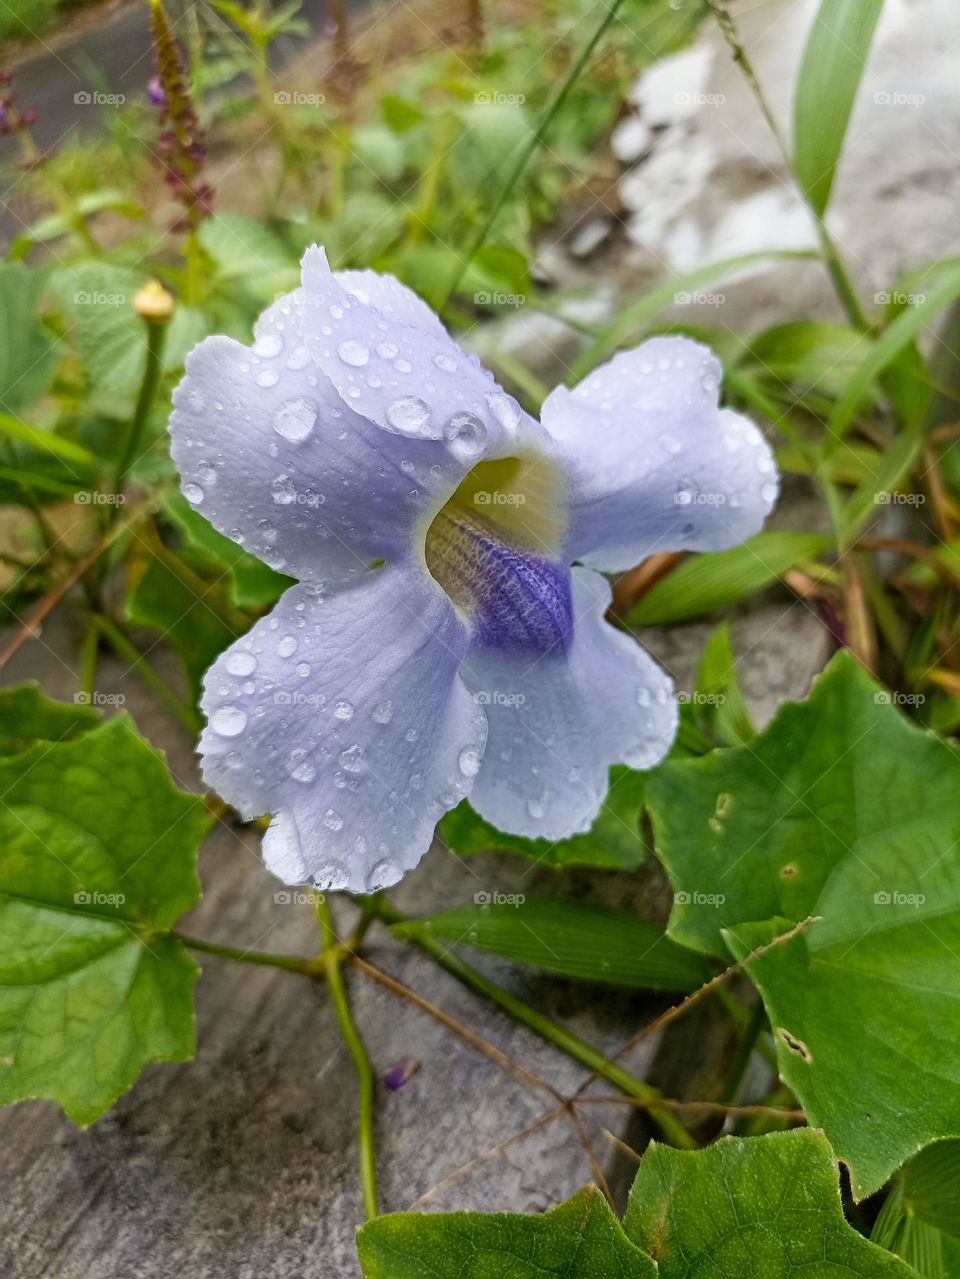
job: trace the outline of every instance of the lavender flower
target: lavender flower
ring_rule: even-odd
[[[187,83],[183,55],[160,0],[151,0],[151,10],[157,75],[150,80],[147,91],[148,100],[159,108],[162,127],[157,140],[157,152],[164,168],[164,179],[186,211],[173,229],[191,230],[212,212],[212,188],[201,176],[206,153],[203,138]]]
[[[301,288],[277,301],[259,318],[252,350],[227,337],[209,337],[190,355],[170,423],[186,498],[219,529],[269,564],[298,578],[269,615],[218,658],[206,677],[203,707],[209,721],[200,742],[205,779],[246,816],[274,814],[263,845],[266,864],[284,881],[365,893],[396,882],[428,849],[437,820],[466,796],[481,815],[503,831],[555,840],[589,829],[604,799],[611,764],[650,768],[670,749],[678,718],[670,680],[631,638],[603,620],[612,592],[602,573],[624,570],[655,551],[728,549],[757,531],[777,498],[777,479],[770,450],[751,421],[718,405],[720,365],[708,349],[684,337],[660,337],[616,356],[571,390],[555,389],[536,422],[449,338],[436,314],[392,277],[368,272],[331,272],[321,248],[304,258]]]

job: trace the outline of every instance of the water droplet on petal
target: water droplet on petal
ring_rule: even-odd
[[[392,360],[398,354],[398,349],[393,343],[384,341],[376,347],[377,354],[383,359]]]
[[[230,705],[218,707],[211,719],[211,725],[217,734],[227,737],[232,737],[241,733],[247,724],[247,715],[241,708]]]
[[[183,486],[183,492],[188,501],[194,504],[200,504],[203,500],[205,494],[203,488],[197,484],[193,483],[188,483]]]
[[[258,372],[255,379],[258,385],[262,387],[267,388],[275,386],[279,379],[279,374],[277,370],[273,368],[264,368]]]
[[[277,650],[280,656],[285,657],[291,656],[296,650],[298,646],[298,641],[293,635],[286,635],[280,642]]]
[[[292,482],[287,475],[280,475],[272,483],[272,494],[274,503],[280,505],[288,505],[294,503],[296,499],[296,491]]]
[[[383,724],[389,723],[393,716],[394,710],[394,705],[391,699],[387,699],[377,705],[372,713],[372,717],[376,723]]]
[[[451,450],[455,455],[465,458],[473,456],[482,450],[486,437],[486,428],[479,418],[468,412],[457,412],[451,416],[444,430],[444,436]]]
[[[342,721],[346,721],[352,718],[354,713],[354,707],[348,700],[339,700],[336,704],[334,710],[334,714],[337,719]]]
[[[392,402],[387,408],[386,415],[388,421],[399,433],[413,435],[421,435],[429,422],[431,411],[428,405],[420,398],[413,396],[404,396]]]
[[[458,366],[454,357],[444,353],[438,353],[433,356],[433,364],[439,369],[446,372],[452,373],[456,372]]]
[[[286,764],[287,772],[294,780],[304,783],[312,782],[316,775],[316,770],[308,758],[306,750],[302,748],[294,748],[287,756]]]
[[[536,820],[540,819],[544,816],[545,810],[545,804],[540,800],[534,799],[530,799],[527,804],[527,809],[530,816]]]
[[[369,873],[367,881],[367,891],[372,892],[389,887],[397,882],[402,876],[403,872],[401,867],[388,859],[384,859],[375,865]]]
[[[363,764],[363,747],[355,743],[340,753],[339,761],[343,768],[349,772],[354,773],[361,771]]]
[[[486,400],[497,422],[506,430],[512,430],[516,428],[521,420],[522,410],[515,399],[502,391],[486,394]]]
[[[225,660],[225,665],[228,672],[239,677],[247,676],[254,672],[257,666],[257,661],[253,654],[244,650],[234,650],[228,654]]]
[[[344,824],[343,818],[333,808],[328,808],[325,813],[323,819],[323,824],[329,829],[335,832],[341,830]]]
[[[285,439],[297,443],[307,438],[313,429],[317,418],[317,406],[315,402],[305,397],[293,397],[282,404],[273,421],[274,430]]]
[[[352,339],[342,342],[338,349],[338,354],[341,360],[346,364],[353,367],[362,367],[368,363],[370,356],[368,348],[364,344]]]
[[[350,880],[350,876],[347,870],[340,862],[330,861],[320,866],[313,877],[313,884],[322,891],[339,891],[345,889]]]
[[[279,336],[273,333],[265,333],[256,339],[253,348],[255,354],[264,358],[272,358],[278,355],[283,349],[283,343]]]
[[[481,763],[481,758],[478,751],[472,748],[468,748],[461,751],[458,758],[458,765],[461,772],[465,777],[471,778],[476,776],[480,769]]]

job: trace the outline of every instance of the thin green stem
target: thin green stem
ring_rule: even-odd
[[[838,298],[851,325],[863,332],[868,332],[871,326],[861,304],[834,242],[821,215],[815,214],[822,258]]]
[[[79,691],[86,696],[87,701],[91,700],[95,685],[99,642],[100,636],[95,622],[91,619],[89,626],[84,638],[81,655],[81,674]]]
[[[103,614],[96,614],[93,619],[94,624],[121,659],[129,663],[132,671],[163,700],[191,733],[199,731],[200,722],[195,710],[180,700],[150,663],[116,624]]]
[[[150,409],[158,388],[162,371],[161,355],[167,326],[164,322],[145,321],[147,332],[147,350],[143,376],[137,400],[113,483],[113,493],[120,497],[128,474],[134,462],[148,418]],[[119,508],[119,502],[114,505],[111,515],[111,524],[116,518]]]
[[[237,948],[193,937],[175,930],[170,934],[192,950],[213,955],[233,961],[278,968],[320,980],[326,975],[315,959],[292,955],[267,953]]]
[[[37,561],[31,561],[22,559],[5,551],[0,551],[0,561],[14,569],[18,570],[23,574],[31,572],[36,568]]]
[[[522,148],[505,181],[492,204],[484,221],[464,254],[459,260],[459,265],[446,291],[444,302],[454,293],[477,253],[484,244],[506,201],[534,154],[542,144],[546,134],[604,35],[617,16],[623,0],[612,0],[603,17],[565,78],[528,141]]]
[[[766,1022],[766,1012],[762,1001],[758,998],[742,1032],[738,1047],[719,1098],[719,1102],[732,1104],[736,1102],[756,1047]]]
[[[746,1036],[751,1020],[751,1015],[739,1000],[722,985],[717,985],[714,990],[714,995],[722,1005],[740,1033],[742,1037]],[[772,1069],[777,1070],[778,1066],[775,1050],[764,1037],[754,1036],[753,1045]]]
[[[341,950],[336,939],[331,911],[325,898],[321,898],[317,907],[317,916],[320,924],[323,947],[320,958],[325,972],[341,1036],[354,1064],[358,1082],[358,1132],[361,1179],[365,1214],[368,1221],[378,1215],[373,1117],[375,1090],[374,1074],[367,1052],[353,1022],[343,982],[341,967]]]
[[[61,540],[52,528],[43,512],[41,503],[27,475],[19,465],[16,453],[9,441],[3,440],[2,444],[3,456],[9,459],[16,482],[24,494],[24,505],[29,512],[36,526],[40,540],[44,547],[44,555],[51,555]],[[62,552],[67,555],[67,548],[62,546]]]
[[[733,61],[740,69],[777,144],[788,171],[805,199],[805,194],[797,181],[789,145],[771,109],[738,33],[734,21],[722,0],[707,0],[730,51]],[[822,216],[811,206],[811,212],[815,218],[820,246],[820,255],[845,314],[853,327],[865,332],[869,330],[870,325]]]
[[[185,266],[184,289],[184,301],[190,305],[198,305],[203,302],[204,284],[204,253],[196,229],[191,228],[186,234],[183,248]]]
[[[442,968],[474,992],[492,1001],[508,1014],[597,1075],[602,1077],[628,1095],[645,1103],[652,1118],[666,1138],[674,1145],[683,1149],[696,1149],[695,1140],[670,1108],[656,1104],[663,1096],[659,1090],[636,1078],[591,1045],[489,980],[479,972],[448,951],[435,939],[422,933],[408,937]],[[407,917],[381,899],[376,908],[381,919],[389,923],[409,922]]]

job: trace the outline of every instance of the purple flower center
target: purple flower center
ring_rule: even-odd
[[[514,458],[481,464],[473,470],[432,522],[426,535],[424,551],[428,568],[472,628],[474,641],[477,645],[541,654],[564,651],[573,625],[569,568],[555,557],[559,529],[556,475],[538,459],[523,461]]]

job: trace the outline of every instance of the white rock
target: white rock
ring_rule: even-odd
[[[629,93],[630,100],[638,107],[641,118],[650,127],[666,126],[693,116],[700,109],[714,58],[714,50],[703,42],[662,59],[645,71]]]
[[[621,120],[611,134],[610,143],[611,149],[616,158],[624,165],[634,164],[649,147],[652,139],[652,131],[648,124],[637,115],[630,115]]]
[[[613,229],[614,223],[612,219],[604,217],[590,219],[577,228],[570,240],[569,249],[573,257],[582,258],[589,256],[609,235]]]

